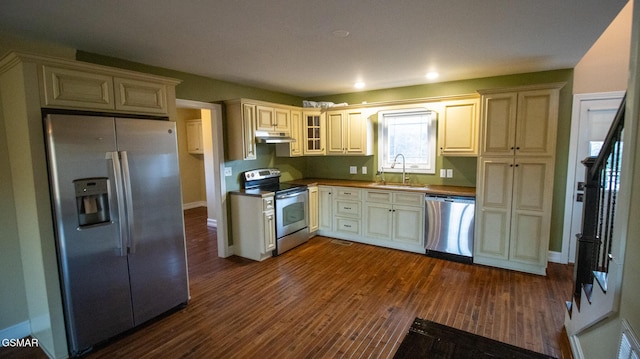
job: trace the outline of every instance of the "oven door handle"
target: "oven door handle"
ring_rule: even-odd
[[[305,193],[307,191],[305,190],[306,191],[301,191],[293,193],[284,194],[280,194],[275,196],[276,199],[281,199],[294,197],[299,196]]]

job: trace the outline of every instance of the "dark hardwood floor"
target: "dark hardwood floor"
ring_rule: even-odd
[[[550,263],[546,277],[474,265],[468,265],[431,258],[421,255],[355,243],[351,244],[322,237],[315,237],[305,244],[278,257],[256,262],[236,257],[218,258],[215,231],[206,227],[206,212],[204,207],[185,211],[191,297],[188,306],[113,341],[89,354],[86,358],[203,358],[319,358],[336,357],[359,358],[387,358],[393,356],[415,317],[419,317],[559,358],[572,358],[569,344],[563,329],[564,301],[571,296],[572,267]]]

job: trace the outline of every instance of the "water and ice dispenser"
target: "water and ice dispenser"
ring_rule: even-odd
[[[83,179],[78,179],[73,181],[75,188],[76,202],[79,228],[103,223],[110,222],[110,215],[108,197],[108,178],[87,178]]]

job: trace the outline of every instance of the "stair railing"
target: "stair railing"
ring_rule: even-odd
[[[626,93],[623,99],[597,157],[588,157],[582,162],[585,166],[585,178],[581,234],[577,234],[578,242],[576,260],[574,270],[574,297],[579,300],[582,288],[593,284],[594,273],[602,273],[605,278],[608,272],[611,253],[612,238],[617,198],[619,187],[622,152],[623,148],[622,136],[623,132],[626,102]]]

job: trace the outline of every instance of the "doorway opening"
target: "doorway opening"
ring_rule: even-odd
[[[199,111],[202,128],[202,153],[204,169],[204,188],[206,200],[207,216],[207,226],[215,227],[217,232],[218,256],[225,258],[231,255],[227,237],[226,188],[224,174],[224,153],[222,119],[222,110],[220,105],[196,101],[177,99],[176,104],[177,109],[187,109]],[[200,201],[195,201],[196,205]]]
[[[563,234],[562,259],[564,263],[575,263],[576,247],[576,234],[581,231],[582,215],[582,209],[581,194],[583,193],[582,182],[584,182],[585,169],[581,161],[599,151],[599,146],[606,136],[622,99],[624,95],[624,91],[602,93],[580,94],[574,95],[568,162]]]

